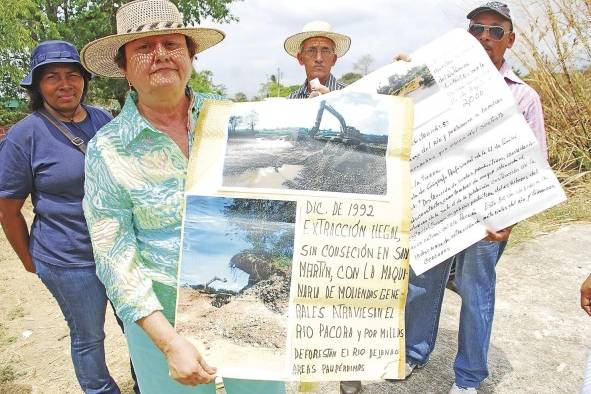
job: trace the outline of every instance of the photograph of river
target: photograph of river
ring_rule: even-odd
[[[355,92],[344,94],[333,92],[325,96],[308,100],[276,100],[272,102],[242,103],[235,106],[228,122],[228,136],[224,160],[222,185],[226,188],[243,188],[281,190],[302,190],[373,195],[386,195],[388,190],[386,158],[389,130],[389,109],[393,103],[380,95]]]
[[[241,199],[214,197],[188,196],[183,239],[183,256],[181,264],[180,281],[181,285],[213,292],[225,291],[232,294],[236,294],[276,273],[289,273],[293,248],[296,201]]]
[[[191,340],[210,359],[218,365],[249,365],[245,360],[267,360],[271,369],[283,365],[287,331],[287,316],[295,229],[296,201],[243,199],[215,197],[187,196],[186,202],[187,206],[183,229],[182,256],[180,270],[176,327],[177,331]]]

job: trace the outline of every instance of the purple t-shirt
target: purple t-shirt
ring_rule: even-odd
[[[46,119],[37,113],[33,113],[14,125],[0,144],[0,198],[24,199],[31,194],[35,215],[30,234],[30,252],[33,258],[46,263],[64,267],[85,267],[94,265],[91,243],[82,208],[82,201],[84,190],[84,155],[57,129]],[[112,118],[110,114],[96,107],[84,106],[88,114],[85,120],[77,124],[65,123],[73,134],[88,142],[104,124],[108,123]]]

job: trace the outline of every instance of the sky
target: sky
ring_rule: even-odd
[[[353,41],[348,53],[338,60],[332,71],[337,78],[346,73],[353,71],[353,64],[366,54],[374,58],[373,69],[390,62],[395,53],[409,53],[454,28],[467,26],[466,13],[486,1],[460,0],[370,0],[364,1],[342,0],[246,0],[233,2],[230,6],[231,13],[240,19],[239,23],[221,24],[204,21],[201,26],[218,28],[226,33],[225,41],[199,55],[195,64],[197,70],[210,69],[213,73],[214,83],[225,85],[229,96],[233,97],[236,92],[245,92],[249,98],[257,94],[261,83],[280,69],[280,82],[284,85],[302,84],[305,79],[304,68],[283,49],[284,40],[291,35],[299,32],[306,23],[316,20],[325,20],[332,25],[333,31],[349,35]]]
[[[326,102],[343,116],[347,125],[354,127],[364,134],[383,135],[388,135],[389,119],[388,111],[392,104],[388,97],[383,97],[361,93],[350,93],[345,96],[333,96]],[[266,101],[262,106],[260,101],[237,106],[232,115],[248,117],[249,113],[254,110],[257,112],[257,129],[277,129],[290,127],[303,127],[308,128],[312,127],[319,109],[320,101],[316,100],[299,100],[295,102],[283,100]],[[342,128],[337,118],[325,110],[322,119],[320,129],[338,131]],[[277,113],[285,115],[278,118]]]

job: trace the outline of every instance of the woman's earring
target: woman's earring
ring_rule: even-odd
[[[133,90],[133,85],[128,81],[127,80],[130,91],[131,90]]]

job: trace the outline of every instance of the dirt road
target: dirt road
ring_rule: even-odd
[[[543,394],[576,393],[581,384],[586,353],[591,347],[591,319],[578,307],[578,290],[581,282],[591,271],[591,255],[588,250],[591,240],[591,224],[573,224],[555,233],[541,236],[508,251],[499,264],[498,271],[497,304],[489,360],[491,375],[479,392],[502,394],[529,393]],[[0,370],[0,393],[80,393],[69,358],[69,339],[66,324],[54,300],[35,275],[28,274],[23,270],[3,235],[0,239]],[[459,298],[451,292],[446,292],[437,346],[429,364],[404,383],[367,382],[364,393],[446,393],[453,380],[452,364],[455,353],[459,307]],[[106,329],[108,364],[116,380],[121,384],[124,393],[131,393],[126,349],[124,340],[109,310]],[[337,393],[337,383],[320,384],[319,393]],[[295,392],[295,385],[290,385],[290,391]]]
[[[0,306],[0,394],[42,393],[53,394],[81,393],[71,364],[69,331],[59,307],[49,292],[36,276],[25,271],[2,233],[0,237]],[[125,394],[132,394],[132,384],[129,372],[127,348],[123,337],[110,309],[107,314],[106,335],[108,365],[111,372]],[[32,218],[31,206],[27,203],[25,207],[25,215],[28,220]]]
[[[519,394],[523,393],[548,394],[577,393],[581,385],[587,351],[591,350],[591,320],[579,306],[579,286],[591,271],[591,255],[588,250],[591,239],[591,224],[575,224],[563,228],[557,232],[539,237],[507,251],[499,263],[497,271],[497,289],[496,310],[489,356],[490,377],[484,382],[479,394]],[[460,305],[459,296],[446,290],[437,345],[430,361],[425,368],[412,375],[406,382],[394,384],[382,383],[368,383],[363,393],[373,393],[446,394],[453,382],[453,364],[457,343],[457,328]]]

